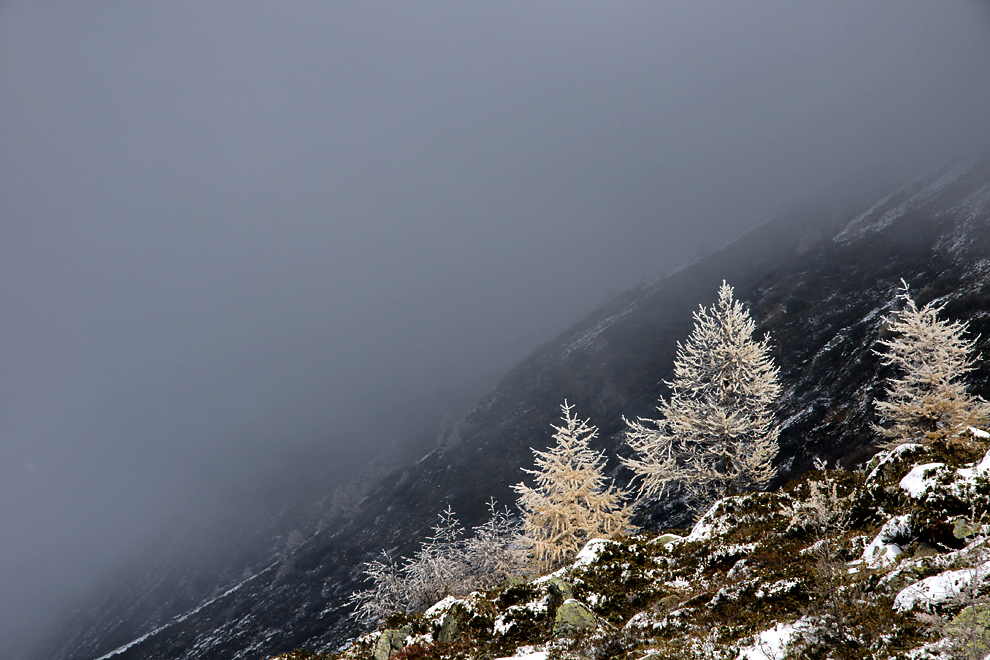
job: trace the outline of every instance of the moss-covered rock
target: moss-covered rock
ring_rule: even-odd
[[[553,633],[557,636],[568,636],[592,630],[597,627],[597,620],[593,612],[584,604],[574,599],[570,599],[563,602],[556,610]]]
[[[555,610],[567,600],[574,598],[574,594],[573,587],[567,582],[561,578],[556,576],[547,581],[547,587],[549,594],[549,600],[548,605],[551,609]]]
[[[384,629],[375,646],[373,653],[374,660],[387,660],[394,653],[402,649],[406,642],[411,636],[413,631],[411,626],[405,626],[400,629]]]
[[[964,657],[983,658],[990,653],[990,604],[980,603],[968,606],[952,619],[946,627],[946,633],[964,653]]]

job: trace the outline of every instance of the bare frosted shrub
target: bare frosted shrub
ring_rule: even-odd
[[[464,542],[463,555],[471,589],[486,589],[524,570],[523,555],[520,538],[520,527],[518,519],[512,516],[507,508],[499,509],[493,499],[488,504],[490,515],[488,521],[473,529],[473,535]]]
[[[362,571],[369,587],[351,594],[348,601],[355,605],[354,617],[365,624],[373,624],[384,619],[388,614],[408,610],[409,595],[401,567],[388,552],[383,550],[379,558],[362,564]]]
[[[425,609],[445,596],[463,592],[467,576],[467,568],[463,553],[463,528],[448,505],[448,508],[439,514],[440,520],[433,528],[433,532],[410,561],[402,568],[409,592],[408,609],[415,610]]]
[[[803,635],[808,643],[821,642],[823,637],[830,643],[843,644],[850,639],[851,613],[855,608],[853,603],[859,595],[848,578],[848,567],[842,555],[842,539],[849,527],[854,499],[854,492],[841,496],[839,482],[826,472],[823,479],[808,482],[808,496],[783,507],[783,513],[789,517],[788,531],[807,531],[814,541],[806,552],[812,556],[815,579],[809,586],[814,597],[808,613],[817,624],[810,633]],[[816,458],[814,462],[816,469],[825,472],[826,462]]]
[[[379,559],[364,563],[362,568],[368,587],[352,594],[349,601],[355,605],[355,618],[372,625],[391,613],[424,610],[448,595],[463,595],[473,590],[487,588],[516,573],[521,565],[521,553],[518,542],[519,525],[505,509],[499,511],[492,500],[489,504],[491,515],[488,521],[472,530],[472,537],[464,538],[464,531],[450,507],[439,514],[439,520],[416,554],[401,563],[396,562],[384,551]]]

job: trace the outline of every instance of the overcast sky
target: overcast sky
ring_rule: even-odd
[[[23,623],[43,624],[191,499],[219,474],[239,480],[290,448],[319,440],[349,455],[401,435],[418,411],[461,412],[517,361],[607,298],[726,241],[762,219],[850,172],[881,172],[986,144],[990,135],[990,15],[984,1],[544,2],[7,2],[0,5],[0,640],[14,650],[36,631],[14,633]]]

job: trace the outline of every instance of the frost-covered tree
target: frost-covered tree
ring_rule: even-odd
[[[660,498],[671,488],[682,489],[695,509],[703,509],[720,497],[764,486],[777,473],[771,462],[778,451],[778,430],[773,417],[773,406],[780,393],[778,370],[773,364],[767,336],[760,341],[753,340],[755,324],[741,303],[733,299],[733,289],[723,281],[718,293],[718,302],[709,310],[702,306],[694,315],[695,327],[685,343],[678,343],[670,398],[659,402],[660,419],[627,420],[627,441],[637,455],[622,462],[641,479],[641,497]]]
[[[919,309],[909,294],[908,285],[902,280],[902,288],[898,296],[905,303],[902,311],[888,319],[888,326],[894,337],[879,342],[885,350],[879,353],[883,364],[896,367],[898,374],[888,379],[886,399],[875,404],[883,423],[874,427],[892,447],[913,441],[928,444],[943,444],[947,449],[962,438],[961,433],[971,426],[982,427],[990,417],[990,408],[985,400],[967,392],[963,377],[972,370],[978,356],[974,356],[975,339],[963,339],[968,326],[965,322],[939,320],[938,315],[945,306],[929,303]]]
[[[463,553],[470,589],[485,589],[523,571],[523,558],[520,537],[520,527],[518,519],[511,515],[507,508],[499,509],[492,499],[488,504],[490,515],[487,521],[473,530],[473,535],[464,542]]]
[[[518,572],[522,563],[518,539],[520,525],[505,509],[499,510],[493,500],[488,504],[491,515],[488,521],[472,529],[473,535],[464,540],[464,531],[450,507],[440,513],[431,535],[422,543],[416,554],[400,563],[385,552],[378,558],[361,566],[369,587],[352,594],[349,601],[355,605],[355,618],[371,625],[392,613],[424,610],[448,595],[463,595],[473,590],[487,588]]]
[[[460,592],[464,589],[467,578],[466,564],[463,555],[463,529],[449,505],[439,516],[439,522],[433,527],[433,531],[410,562],[402,570],[410,596],[409,609],[416,610],[425,609],[446,596]]]
[[[379,557],[362,565],[361,569],[368,587],[354,592],[349,597],[349,602],[355,605],[354,616],[357,620],[370,625],[382,620],[391,613],[407,611],[409,609],[410,593],[404,578],[402,568],[388,552],[383,551]]]
[[[523,470],[535,477],[535,487],[520,483],[513,487],[519,495],[518,505],[522,511],[523,541],[528,547],[538,568],[544,570],[558,566],[574,555],[590,538],[614,536],[628,525],[630,509],[622,503],[627,494],[606,481],[602,472],[605,462],[604,454],[590,450],[589,443],[597,434],[597,428],[577,418],[567,401],[562,405],[563,425],[554,427],[556,444],[547,451],[534,450],[536,470]]]

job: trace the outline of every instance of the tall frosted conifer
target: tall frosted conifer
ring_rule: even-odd
[[[942,321],[937,318],[944,306],[936,306],[930,303],[919,309],[909,294],[908,285],[902,280],[903,287],[898,297],[904,302],[904,310],[887,320],[894,337],[879,342],[886,351],[878,353],[883,363],[897,368],[899,373],[888,380],[886,400],[876,402],[876,408],[886,426],[873,427],[893,446],[909,442],[942,444],[948,449],[969,426],[984,426],[990,417],[990,408],[984,399],[969,394],[961,378],[973,369],[975,341],[962,338],[967,328],[967,323]]]
[[[641,480],[641,497],[658,498],[670,489],[682,489],[695,509],[703,509],[720,497],[764,486],[777,473],[771,462],[778,451],[777,439],[779,431],[773,419],[773,406],[780,393],[778,373],[769,352],[769,339],[753,340],[755,324],[740,302],[733,300],[733,289],[723,281],[718,293],[718,302],[709,310],[702,306],[694,315],[695,327],[686,342],[678,345],[674,366],[674,380],[666,384],[673,390],[670,399],[658,402],[662,419],[626,420],[628,427],[626,440],[636,453],[635,457],[623,461]]]
[[[591,538],[612,536],[626,528],[631,511],[621,503],[626,493],[607,483],[602,473],[605,462],[603,454],[592,451],[588,444],[597,434],[597,429],[573,415],[573,409],[566,402],[562,405],[563,425],[554,427],[556,444],[546,452],[534,449],[536,470],[523,470],[534,476],[536,483],[532,488],[521,483],[513,487],[519,495],[518,505],[522,511],[523,537],[539,570],[547,570],[560,565],[570,558]]]

